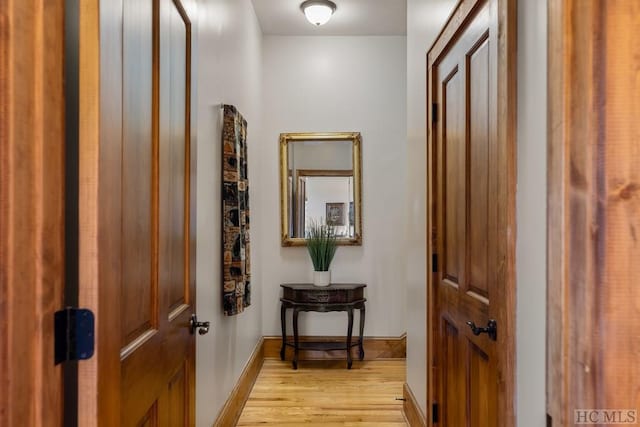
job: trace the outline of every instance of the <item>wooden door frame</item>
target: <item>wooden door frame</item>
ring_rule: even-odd
[[[62,424],[63,392],[62,365],[54,365],[54,312],[61,309],[64,303],[64,254],[65,248],[64,223],[65,167],[64,22],[65,0],[0,0],[0,133],[0,385],[0,425],[50,425],[58,421]]]
[[[516,397],[515,372],[516,368],[515,337],[516,303],[515,248],[516,235],[515,197],[516,185],[516,85],[517,80],[516,33],[517,16],[516,11],[516,0],[497,0],[498,27],[500,32],[497,36],[498,48],[498,94],[497,98],[499,163],[506,165],[506,169],[501,171],[499,177],[500,199],[498,228],[505,231],[498,243],[498,251],[505,261],[498,273],[504,280],[506,292],[506,309],[497,313],[497,320],[506,358],[499,357],[498,364],[499,381],[498,388],[498,412],[501,426],[515,425]],[[431,110],[437,88],[432,69],[458,36],[458,29],[472,17],[485,0],[460,0],[427,54],[427,214],[427,325],[427,424],[433,426],[433,405],[437,397],[437,387],[434,356],[437,321],[435,310],[434,292],[433,255],[435,251],[435,203],[434,192],[436,176],[435,164],[436,158],[436,136]]]
[[[546,401],[547,415],[554,426],[574,426],[576,409],[639,409],[637,387],[640,377],[637,362],[638,325],[640,318],[637,303],[639,295],[637,280],[639,275],[637,234],[640,220],[637,147],[640,128],[637,117],[638,70],[637,59],[640,49],[635,38],[640,10],[636,2],[550,0],[548,6],[548,152],[547,307],[547,326]]]

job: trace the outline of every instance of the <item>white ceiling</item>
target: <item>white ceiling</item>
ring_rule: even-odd
[[[406,13],[407,9],[406,0],[333,0],[337,7],[336,11],[328,23],[320,27],[316,27],[309,23],[300,9],[300,5],[303,0],[252,0],[255,11],[264,35],[311,35],[334,36],[395,35],[406,35]]]

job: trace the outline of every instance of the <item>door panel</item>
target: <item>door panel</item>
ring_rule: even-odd
[[[433,383],[442,385],[437,398],[442,407],[442,425],[451,427],[504,425],[506,418],[499,418],[497,402],[499,381],[498,360],[501,354],[497,342],[486,334],[474,335],[466,322],[472,321],[479,327],[485,327],[490,319],[498,319],[505,306],[506,296],[499,292],[498,273],[505,265],[497,249],[497,241],[502,235],[497,226],[497,208],[502,200],[497,188],[500,167],[497,147],[497,65],[494,61],[497,49],[496,0],[476,1],[467,20],[460,20],[455,34],[451,34],[452,42],[442,50],[436,60],[430,57],[434,104],[438,105],[442,115],[433,123],[434,147],[434,182],[440,186],[434,192],[435,233],[438,253],[443,254],[442,270],[434,275],[434,319],[440,326],[434,329],[434,371],[443,377]]]
[[[123,35],[122,110],[122,204],[122,265],[121,300],[123,305],[122,312],[122,347],[127,346],[157,326],[154,302],[156,296],[154,278],[152,274],[152,214],[153,144],[152,101],[153,51],[153,0],[132,0],[123,3]]]
[[[188,425],[188,415],[189,411],[186,404],[188,401],[188,376],[186,372],[188,368],[186,364],[183,364],[169,382],[168,393],[168,402],[167,402],[169,414],[168,415],[168,426],[173,426]]]
[[[186,120],[187,109],[186,104],[186,63],[187,29],[178,9],[172,0],[160,0],[160,118],[159,122],[160,154],[160,248],[160,286],[166,299],[163,303],[163,308],[168,310],[169,317],[173,319],[181,311],[186,309],[188,284],[189,280],[185,269],[187,234],[186,214],[188,207],[188,201],[185,194],[187,177],[186,170],[187,147]]]
[[[446,281],[457,287],[460,283],[464,283],[464,245],[465,235],[464,188],[465,184],[464,175],[465,155],[463,117],[457,101],[463,96],[462,87],[462,79],[457,66],[448,73],[441,84],[442,95],[443,117],[444,124],[442,136],[448,143],[443,145],[442,152],[444,163],[445,178],[443,182],[443,193],[447,210],[452,214],[443,218],[443,233],[445,276]]]
[[[469,101],[468,106],[470,139],[468,144],[469,154],[469,190],[468,194],[469,248],[469,290],[483,297],[488,298],[488,252],[489,230],[488,205],[489,201],[488,187],[489,183],[489,131],[490,108],[488,95],[489,91],[489,49],[488,32],[482,35],[482,41],[466,54],[466,63]]]
[[[142,418],[138,424],[138,426],[143,427],[156,427],[158,424],[158,413],[157,408],[158,410],[157,402],[154,402],[153,404],[145,414]]]
[[[442,421],[443,425],[452,426],[463,426],[465,399],[463,355],[460,351],[460,335],[456,325],[442,316],[443,345],[442,346],[442,381],[443,389],[442,393],[443,399],[443,417]]]
[[[474,426],[489,426],[494,425],[491,415],[495,416],[495,411],[490,409],[492,402],[495,402],[495,395],[491,395],[486,392],[490,388],[488,384],[492,380],[491,375],[491,368],[489,362],[489,358],[480,347],[469,341],[468,343],[469,368],[468,373],[468,387],[466,395],[469,396],[469,425]]]

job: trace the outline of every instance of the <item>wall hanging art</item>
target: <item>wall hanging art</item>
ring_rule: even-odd
[[[246,143],[247,127],[247,122],[233,105],[223,105],[222,156],[222,239],[223,273],[223,307],[225,315],[235,315],[240,313],[251,304],[250,234],[249,188],[247,170],[247,147]]]

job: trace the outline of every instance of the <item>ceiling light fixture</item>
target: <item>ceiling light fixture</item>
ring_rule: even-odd
[[[335,3],[329,0],[306,0],[299,6],[309,22],[317,26],[327,23],[337,8]]]

